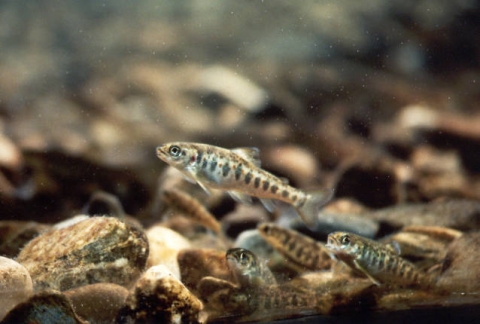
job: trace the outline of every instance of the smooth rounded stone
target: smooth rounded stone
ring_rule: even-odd
[[[139,277],[145,267],[148,254],[148,241],[142,230],[131,226],[115,218],[109,217],[93,217],[58,230],[51,230],[39,236],[28,243],[18,256],[17,261],[26,267],[32,278],[35,290],[46,288],[53,288],[61,291],[93,283],[104,282],[115,283],[124,286],[128,286]]]
[[[289,145],[285,145],[283,146],[273,147],[262,152],[262,161],[267,167],[273,171],[277,171],[295,182],[296,186],[301,187],[311,186],[314,182],[319,170],[319,164],[317,160],[310,150],[299,146]]]
[[[33,288],[32,281],[28,272],[22,265],[13,260],[0,256],[0,320],[15,306],[27,299],[33,294]]]
[[[88,323],[76,315],[69,300],[64,295],[59,292],[50,290],[45,290],[33,296],[23,303],[18,305],[8,313],[2,322],[2,324],[36,323],[88,324]]]
[[[127,298],[124,306],[119,312],[117,318],[117,323],[200,323],[199,315],[203,307],[202,302],[196,297],[163,265],[160,265],[149,268],[138,281]]]
[[[26,243],[51,227],[50,225],[42,224],[31,221],[0,221],[0,255],[8,257],[16,257],[22,248],[24,247]]]
[[[180,271],[177,259],[177,256],[180,250],[190,248],[191,246],[190,242],[184,237],[178,233],[168,228],[158,225],[154,225],[147,230],[146,233],[149,243],[150,250],[147,263],[147,267],[163,264],[178,278],[180,279]]]
[[[97,283],[68,290],[63,292],[65,296],[69,299],[75,312],[84,319],[92,323],[114,323],[118,312],[122,308],[129,293],[129,292],[126,288],[116,284],[106,283]]]
[[[197,249],[194,248],[188,249],[181,250],[178,254],[178,261],[180,268],[182,281],[191,291],[196,292],[198,284],[203,277],[210,276],[225,280],[229,280],[231,276],[229,269],[228,269],[225,257],[225,251],[221,251],[209,249]]]
[[[453,293],[463,294],[467,294],[471,293],[476,294],[480,291],[480,231],[475,233],[465,234],[460,237],[451,243],[447,250],[447,254],[443,263],[441,273],[437,283],[437,287]]]
[[[463,199],[449,199],[427,203],[403,204],[392,207],[385,208],[372,212],[363,214],[364,216],[378,221],[394,228],[399,228],[410,225],[435,226],[446,227],[468,232],[480,229],[480,202],[475,200]]]

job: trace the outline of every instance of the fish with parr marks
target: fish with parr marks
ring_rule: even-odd
[[[428,287],[433,284],[432,278],[419,270],[416,266],[398,255],[394,248],[383,244],[351,233],[341,232],[335,232],[329,234],[326,246],[335,256],[338,259],[346,263],[349,267],[362,273],[377,285],[385,284],[403,286],[411,286]]]
[[[227,149],[206,144],[183,142],[174,142],[157,147],[156,152],[158,158],[182,172],[185,177],[200,186],[208,193],[210,188],[225,190],[237,201],[245,203],[251,203],[251,196],[258,197],[269,211],[273,209],[270,199],[280,200],[292,205],[297,211],[307,225],[314,226],[320,207],[326,204],[333,197],[333,190],[322,190],[307,192],[300,190],[288,185],[286,181],[260,168],[259,152],[258,148],[243,148]]]

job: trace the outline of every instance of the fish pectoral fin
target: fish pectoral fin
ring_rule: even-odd
[[[228,191],[229,195],[236,201],[244,204],[250,205],[252,204],[252,200],[251,196],[248,195],[237,191]]]
[[[194,170],[190,168],[186,167],[184,172],[182,172],[182,173],[187,181],[191,183],[197,184],[209,195],[211,195],[211,193],[209,189],[198,179]]]
[[[236,148],[231,150],[231,151],[245,159],[253,163],[256,167],[261,167],[261,163],[259,153],[259,149],[255,147],[239,147],[241,148]]]
[[[362,273],[372,281],[375,285],[380,286],[381,284],[378,280],[373,277],[370,273],[359,264],[357,260],[354,260],[353,262],[355,266],[356,269]]]
[[[387,242],[386,247],[397,255],[401,255],[401,249],[400,244],[396,241],[392,241],[388,243]]]
[[[259,199],[265,208],[268,212],[272,212],[274,211],[276,206],[274,201],[270,199]]]

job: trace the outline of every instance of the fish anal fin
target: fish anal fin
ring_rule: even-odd
[[[241,148],[236,148],[231,150],[231,151],[240,156],[246,160],[252,163],[257,167],[261,167],[260,154],[260,152],[258,148],[254,147],[239,147]]]
[[[331,200],[334,194],[334,189],[322,189],[324,190],[311,191],[307,193],[308,197],[303,206],[296,208],[296,209],[300,216],[307,226],[313,229],[316,225],[318,220],[318,214],[321,208]]]
[[[272,212],[274,211],[276,206],[274,202],[270,199],[260,199],[261,202],[267,211]]]
[[[371,280],[375,285],[380,286],[381,284],[378,280],[373,277],[370,273],[359,264],[357,260],[354,260],[353,262],[355,266],[355,268]]]
[[[250,205],[252,204],[252,200],[251,196],[245,194],[237,191],[228,191],[229,195],[236,201],[243,204]]]

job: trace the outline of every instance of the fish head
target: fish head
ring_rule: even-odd
[[[176,168],[181,170],[188,166],[197,153],[194,148],[189,146],[184,143],[178,142],[164,144],[164,145],[156,147],[156,153],[158,158],[168,164]]]
[[[254,275],[258,270],[258,263],[256,255],[252,252],[248,250],[241,248],[234,248],[228,250],[226,254],[226,258],[228,266],[231,271],[238,276],[247,276]]]
[[[327,249],[331,252],[337,257],[342,260],[354,258],[359,250],[358,237],[354,234],[343,232],[335,232],[328,235],[327,244],[325,245]]]

